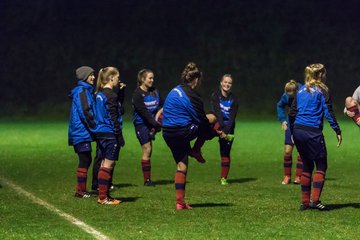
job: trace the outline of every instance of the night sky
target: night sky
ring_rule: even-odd
[[[180,82],[180,74],[187,61],[195,61],[204,73],[203,87],[200,91],[206,102],[212,91],[217,87],[220,77],[227,72],[234,76],[234,93],[240,97],[240,116],[260,111],[266,114],[273,114],[276,120],[276,103],[282,93],[285,82],[292,78],[303,83],[303,70],[307,64],[319,62],[324,63],[328,71],[328,82],[334,102],[336,111],[341,112],[345,97],[351,95],[360,82],[360,4],[356,0],[342,1],[267,1],[263,0],[251,1],[189,1],[161,0],[137,1],[133,0],[121,1],[96,1],[0,0],[0,78],[3,88],[0,100],[0,105],[3,116],[55,116],[61,119],[67,119],[70,103],[66,95],[76,83],[74,70],[79,66],[88,65],[98,71],[100,67],[115,66],[120,70],[122,80],[128,84],[126,101],[128,112],[131,112],[130,103],[132,93],[136,85],[136,73],[143,68],[149,68],[154,71],[156,84],[164,96],[173,87]]]

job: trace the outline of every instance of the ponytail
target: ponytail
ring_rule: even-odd
[[[323,64],[318,63],[316,64],[312,64],[306,67],[305,70],[305,83],[307,91],[310,92],[310,88],[314,86],[317,87],[318,87],[326,91],[328,91],[328,88],[325,83],[326,75],[326,70]]]
[[[96,86],[96,90],[95,92],[96,94],[103,89],[106,84],[110,81],[110,76],[112,76],[118,74],[119,74],[119,72],[117,68],[113,67],[104,67],[106,68],[101,68],[99,72]]]

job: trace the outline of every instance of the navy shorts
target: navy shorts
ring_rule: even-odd
[[[83,142],[79,143],[73,146],[74,147],[75,153],[91,152],[92,151],[91,142]]]
[[[142,124],[143,125],[136,125],[135,128],[136,135],[138,140],[141,145],[143,145],[151,141],[150,136],[150,130],[147,126]]]
[[[98,142],[98,150],[99,152],[97,153],[100,158],[101,156],[101,159],[105,159],[105,158],[109,160],[117,161],[119,157],[120,148],[120,144],[118,143],[116,139],[99,139]]]
[[[294,144],[291,139],[291,132],[289,126],[286,131],[285,129],[285,140],[284,144],[287,145],[294,146]]]
[[[315,160],[323,158],[327,158],[327,152],[324,137],[321,130],[313,131],[304,129],[294,128],[293,133],[294,141],[298,151],[300,155],[303,159],[312,160],[316,161]]]
[[[191,147],[190,142],[196,138],[198,137],[199,132],[199,128],[196,124],[192,124],[184,127],[170,128],[163,127],[163,137],[166,143],[170,149],[174,158],[175,162],[178,163],[183,160],[186,155],[187,157],[191,149]]]

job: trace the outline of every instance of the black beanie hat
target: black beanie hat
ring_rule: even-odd
[[[76,75],[77,79],[84,81],[86,81],[89,76],[94,72],[94,69],[90,68],[92,67],[87,66],[83,66],[76,69]]]

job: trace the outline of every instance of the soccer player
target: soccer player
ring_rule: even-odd
[[[97,144],[96,147],[96,154],[94,160],[93,167],[92,186],[92,190],[94,191],[98,191],[98,172],[101,166],[102,159],[102,155],[101,152],[99,148],[99,144]],[[123,104],[125,96],[125,92],[126,84],[123,82],[119,82],[118,86],[114,88],[114,90],[118,97],[118,103],[120,110],[121,115],[125,114],[124,113],[124,109]],[[111,177],[109,181],[109,186],[110,184],[109,190],[113,190],[115,188],[112,182],[112,174],[111,173]]]
[[[162,102],[159,93],[157,89],[153,87],[154,79],[154,75],[152,71],[148,69],[143,69],[138,72],[137,87],[133,94],[132,102],[134,113],[133,123],[135,127],[135,132],[141,146],[142,152],[142,157],[141,164],[143,173],[144,181],[144,186],[154,186],[154,185],[151,179],[151,162],[152,146],[152,142],[155,138],[155,134],[161,130],[161,124],[154,119],[158,111],[162,109]]]
[[[219,126],[217,129],[220,132],[218,133],[227,135],[229,134],[233,135],[235,127],[235,120],[238,109],[238,100],[235,95],[231,91],[233,80],[231,74],[225,74],[222,78],[220,82],[220,86],[218,90],[213,93],[211,97],[211,104],[213,113],[214,113]],[[225,137],[219,137],[220,152],[221,160],[221,172],[220,181],[221,185],[228,185],[227,179],[230,167],[230,153],[233,141],[229,140]]]
[[[292,156],[294,145],[291,139],[291,134],[290,129],[288,125],[288,119],[285,119],[285,115],[284,111],[286,107],[290,107],[297,92],[299,87],[295,80],[291,80],[285,84],[284,91],[285,91],[281,97],[280,101],[277,103],[277,107],[278,119],[281,124],[282,129],[285,131],[285,136],[284,155],[283,159],[284,163],[284,177],[282,183],[285,185],[291,183]],[[302,169],[303,165],[300,155],[298,155],[297,160],[296,171],[295,175],[294,184],[300,184],[300,181],[302,173]]]
[[[359,126],[360,126],[360,105],[359,107],[360,99],[360,85],[354,92],[352,97],[347,97],[345,101],[345,107],[344,112],[348,117],[352,118],[355,123]]]
[[[323,117],[325,116],[333,130],[335,131],[338,141],[337,147],[339,147],[342,140],[341,131],[334,114],[328,88],[325,83],[326,75],[326,70],[322,63],[308,65],[305,69],[305,85],[300,88],[292,104],[289,114],[290,126],[294,141],[303,161],[303,171],[301,180],[302,203],[299,210],[315,209],[322,210],[329,210],[326,206],[321,203],[320,198],[324,184],[327,167],[327,154],[324,136],[322,132],[323,126]],[[312,175],[315,163],[316,170],[312,180]],[[313,180],[313,188],[311,192],[311,184]]]
[[[99,149],[102,160],[98,175],[98,184],[99,188],[98,199],[98,204],[120,204],[121,201],[110,197],[108,193],[113,170],[115,166],[115,162],[118,160],[120,148],[125,144],[122,134],[122,119],[121,110],[118,101],[118,97],[114,89],[118,87],[120,74],[116,68],[112,67],[108,67],[100,69],[98,79],[96,91],[96,99],[95,106],[96,114],[95,114],[98,125],[96,133],[99,146]]]
[[[89,198],[90,196],[86,189],[87,177],[87,172],[92,160],[91,153],[91,142],[94,141],[93,135],[96,128],[96,124],[94,118],[94,104],[95,104],[93,92],[93,86],[95,78],[93,69],[87,66],[83,66],[75,70],[78,81],[78,83],[69,96],[72,100],[69,125],[68,138],[69,145],[73,146],[76,153],[78,154],[79,162],[76,175],[77,175],[77,185],[75,195],[75,197],[82,198]]]
[[[193,209],[185,200],[185,195],[186,177],[188,165],[188,158],[190,150],[191,150],[190,141],[202,135],[206,135],[212,130],[208,119],[205,113],[202,100],[195,90],[200,86],[201,78],[202,75],[199,69],[195,63],[190,62],[186,66],[181,75],[183,83],[177,86],[170,91],[166,98],[163,109],[163,117],[162,121],[163,129],[163,135],[164,139],[171,151],[177,166],[177,170],[175,176],[176,204],[176,209],[178,210]]]

